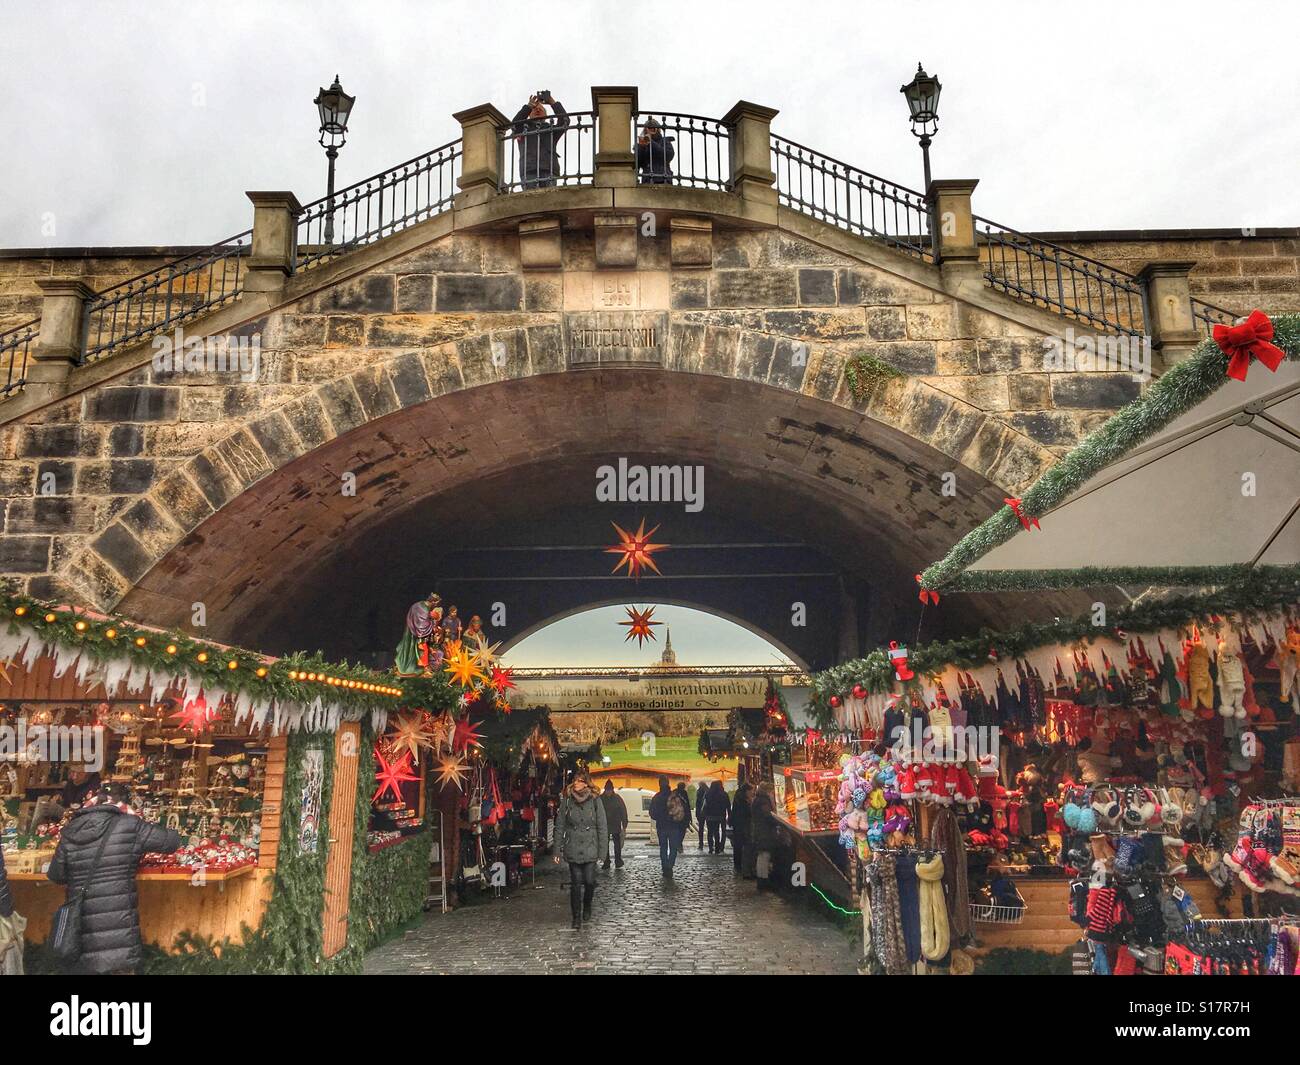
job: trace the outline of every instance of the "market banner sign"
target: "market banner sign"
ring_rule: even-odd
[[[547,706],[554,712],[648,712],[669,710],[700,711],[762,707],[768,678],[758,675],[750,677],[649,676],[634,678],[518,678],[515,705]]]

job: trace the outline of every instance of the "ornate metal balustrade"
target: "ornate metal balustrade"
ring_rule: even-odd
[[[296,265],[301,270],[417,224],[450,208],[457,189],[463,143],[458,139],[307,205],[298,221]]]
[[[568,112],[563,126],[554,118],[547,119],[547,125],[536,129],[525,129],[522,123],[507,125],[499,135],[500,167],[499,191],[505,193],[552,187],[593,184],[595,174],[595,140],[596,116],[594,112]]]
[[[5,379],[0,395],[6,397],[22,389],[26,382],[26,376],[30,354],[39,334],[40,321],[37,319],[0,334],[0,367],[4,369]]]
[[[1191,304],[1193,317],[1198,325],[1207,335],[1212,333],[1215,324],[1232,325],[1239,316],[1228,310],[1192,297]]]
[[[888,181],[778,136],[770,138],[779,203],[859,235],[877,238],[893,247],[927,261],[933,261],[930,214],[923,194]]]
[[[144,273],[96,294],[86,305],[83,361],[93,360],[181,324],[236,298],[242,290],[245,258],[250,250],[252,231],[247,231]]]
[[[984,277],[992,287],[1024,301],[1085,323],[1091,328],[1137,336],[1146,334],[1145,287],[1137,277],[1101,262],[976,216],[974,222],[984,267]]]
[[[664,184],[721,190],[729,190],[731,178],[731,130],[719,120],[695,115],[661,111],[642,111],[633,117],[632,139],[634,152],[638,155],[638,181],[643,184]],[[673,158],[664,163],[664,151],[648,139],[643,146],[641,140],[650,122],[658,123],[664,140],[672,145]]]

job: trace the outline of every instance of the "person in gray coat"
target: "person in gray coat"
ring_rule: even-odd
[[[564,794],[557,813],[554,836],[555,860],[557,864],[564,860],[569,863],[572,927],[576,931],[581,929],[583,921],[591,918],[596,879],[596,864],[608,850],[608,823],[604,806],[591,784],[590,778],[584,770],[576,776]]]
[[[135,972],[142,957],[136,877],[140,857],[147,852],[170,853],[181,847],[181,839],[175,831],[144,821],[128,809],[125,789],[114,785],[88,800],[64,828],[47,874],[50,881],[67,886],[69,898],[76,889],[84,889],[81,925],[81,956],[76,966],[79,972],[99,974]],[[105,840],[103,852],[95,863],[101,840]]]
[[[615,864],[617,868],[623,868],[622,848],[629,820],[626,804],[615,789],[612,781],[606,780],[600,799],[604,807],[610,840],[613,844]],[[610,856],[608,848],[604,853],[603,868],[607,871],[610,867]]]

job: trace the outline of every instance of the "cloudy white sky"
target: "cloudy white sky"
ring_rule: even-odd
[[[1300,217],[1300,186],[1293,177],[1300,150],[1300,67],[1294,56],[1300,7],[1292,2],[1176,3],[1093,0],[1086,4],[751,0],[747,2],[521,3],[355,2],[7,0],[0,37],[0,144],[4,153],[0,247],[211,243],[251,224],[247,189],[290,189],[306,202],[324,192],[324,170],[311,99],[337,72],[358,101],[341,165],[342,183],[363,178],[456,136],[452,112],[488,100],[509,113],[534,88],[551,88],[566,105],[587,108],[591,84],[637,84],[646,107],[719,116],[740,97],[781,109],[773,128],[796,140],[906,184],[920,185],[920,161],[898,90],[920,59],[944,84],[933,166],[937,177],[978,177],[977,211],[1018,229],[1068,229],[1294,225]]]

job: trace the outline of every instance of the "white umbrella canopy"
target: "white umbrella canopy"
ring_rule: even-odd
[[[1018,533],[971,563],[968,572],[997,571],[1057,571],[1083,568],[1140,569],[1159,567],[1284,566],[1300,564],[1300,362],[1284,361],[1275,373],[1254,365],[1245,381],[1230,380],[1125,456],[1100,470],[1057,506],[1038,518],[1041,528]]]

